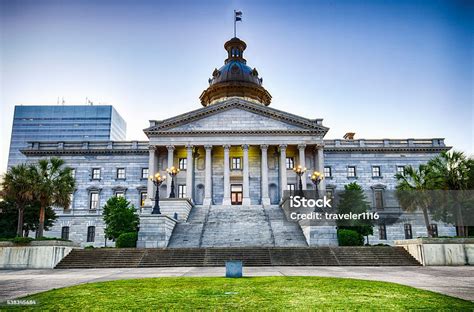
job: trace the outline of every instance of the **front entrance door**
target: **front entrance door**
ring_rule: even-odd
[[[242,204],[243,188],[241,184],[232,184],[231,187],[231,204],[234,205],[240,205]]]

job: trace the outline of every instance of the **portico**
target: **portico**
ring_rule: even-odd
[[[291,168],[300,164],[309,168],[308,171],[323,171],[324,160],[323,145],[289,144],[268,144],[264,142],[258,143],[252,144],[221,144],[150,145],[149,160],[150,173],[155,172],[165,173],[167,168],[173,166],[178,167],[186,158],[186,166],[180,168],[180,173],[176,176],[175,185],[182,190],[184,185],[185,192],[176,190],[178,197],[190,199],[194,204],[203,205],[260,205],[267,206],[273,204],[278,204],[284,191],[288,189],[288,185],[297,185],[297,177]],[[161,196],[168,198],[171,190],[171,177],[168,176],[165,187],[160,191]],[[241,199],[233,200],[232,189],[239,189],[235,186],[241,187]],[[155,191],[153,183],[148,183],[149,200],[153,200],[153,195]],[[307,188],[306,180],[303,184],[303,189]]]

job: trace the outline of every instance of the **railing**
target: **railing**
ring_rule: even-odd
[[[148,141],[81,141],[72,141],[62,142],[57,141],[53,142],[28,142],[27,150],[47,151],[66,150],[133,150],[147,150],[149,145]]]
[[[364,139],[348,140],[340,139],[328,140],[324,140],[325,147],[386,147],[445,147],[444,138],[434,138],[432,139]]]

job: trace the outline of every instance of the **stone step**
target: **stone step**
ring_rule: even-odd
[[[74,249],[55,267],[64,269],[69,268],[84,268],[155,267],[202,266],[223,266],[227,260],[243,260],[245,266],[290,266],[294,265],[303,266],[311,265],[320,266],[335,266],[339,265],[348,266],[407,266],[420,265],[407,251],[399,247],[320,247],[316,248],[304,247],[261,247],[247,248],[202,248],[150,249],[90,249],[84,250]]]

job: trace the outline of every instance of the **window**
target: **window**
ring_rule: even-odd
[[[87,231],[87,242],[94,242],[95,240],[95,226],[88,226]]]
[[[125,197],[125,193],[122,191],[117,191],[116,193],[115,191],[115,196],[118,197],[124,198]]]
[[[63,226],[61,229],[61,239],[68,240],[69,240],[69,226]]]
[[[386,226],[385,224],[380,224],[379,227],[379,239],[381,240],[385,240],[387,239]]]
[[[147,168],[142,168],[141,173],[141,178],[144,179],[148,179],[149,173],[149,169]]]
[[[142,207],[146,204],[145,203],[147,196],[147,192],[143,191],[141,192],[140,193],[140,207]]]
[[[324,168],[324,177],[328,178],[332,177],[332,171],[331,167],[327,166],[325,167]]]
[[[93,168],[92,171],[92,179],[95,180],[99,180],[101,177],[101,169],[99,168]]]
[[[291,192],[295,191],[295,184],[287,184],[287,190]]]
[[[438,237],[438,229],[437,224],[430,224],[430,230],[433,238],[434,237]]]
[[[76,174],[76,169],[72,168],[71,171],[71,175],[75,180]]]
[[[373,166],[372,169],[372,177],[381,177],[381,171],[380,166]]]
[[[70,193],[69,197],[70,203],[67,209],[72,209],[73,207],[74,196],[73,193]]]
[[[355,178],[356,176],[356,167],[354,166],[349,166],[347,169],[347,177],[351,178]]]
[[[185,198],[187,194],[186,194],[187,192],[186,185],[178,185],[178,198]]]
[[[326,189],[326,197],[330,199],[333,199],[334,197],[334,189],[330,188]]]
[[[286,169],[293,169],[294,167],[294,158],[292,157],[287,157],[286,160]]]
[[[384,206],[383,205],[383,190],[379,189],[375,189],[377,190],[374,190],[374,196],[375,208],[381,210],[383,210]]]
[[[187,166],[187,159],[185,158],[179,158],[179,164],[178,162],[179,167],[177,167],[181,170],[186,170]]]
[[[90,209],[93,210],[97,209],[99,205],[99,193],[97,192],[91,192],[90,197]]]
[[[412,228],[411,224],[406,224],[404,225],[405,239],[412,239]]]
[[[126,173],[125,168],[117,168],[117,172],[116,177],[118,179],[122,179],[123,181],[126,177]]]
[[[232,157],[231,160],[231,169],[234,170],[238,170],[242,169],[242,162],[240,157]]]
[[[397,166],[397,173],[403,175],[405,174],[405,166]]]

